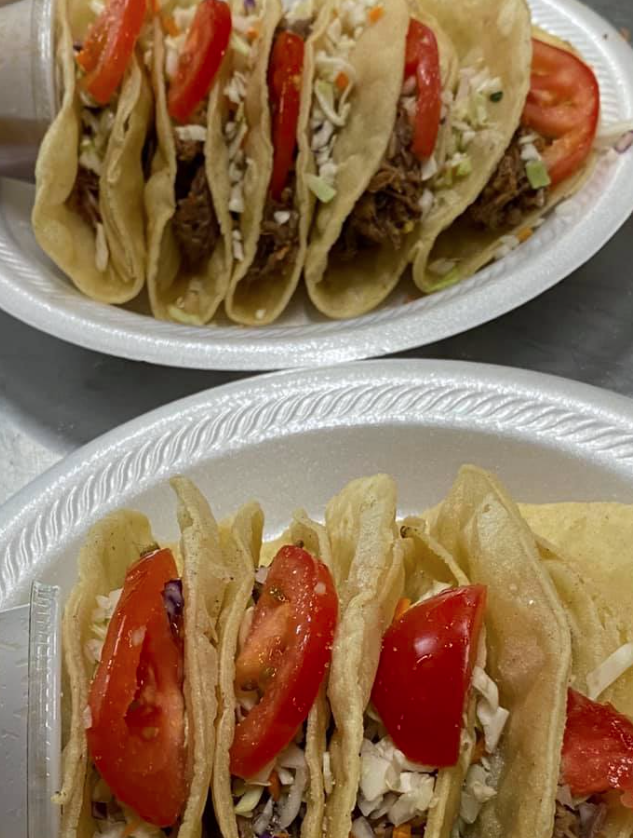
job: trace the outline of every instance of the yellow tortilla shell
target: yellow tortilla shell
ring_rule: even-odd
[[[404,579],[402,543],[398,537],[395,524],[396,504],[396,488],[392,479],[384,474],[351,482],[326,507],[326,526],[332,548],[333,564],[339,597],[340,616],[332,652],[328,696],[336,727],[329,744],[334,787],[326,802],[326,826],[328,838],[348,838],[360,779],[360,752],[364,731],[364,712],[369,700],[380,655],[382,635],[391,621],[396,604],[402,592]]]
[[[248,274],[256,254],[272,171],[274,150],[271,140],[271,127],[267,75],[270,50],[266,53],[266,64],[258,67],[254,74],[253,92],[258,96],[253,102],[251,123],[257,125],[250,142],[251,153],[255,154],[258,167],[253,173],[250,192],[245,192],[247,211],[244,215],[244,260],[236,263],[225,303],[226,312],[233,321],[247,325],[266,325],[277,319],[286,307],[298,284],[303,266],[314,202],[303,178],[311,163],[311,155],[308,136],[314,56],[313,42],[321,30],[317,20],[314,31],[305,43],[304,60],[301,84],[301,105],[297,129],[298,151],[295,167],[295,207],[300,212],[298,249],[295,260],[275,275],[253,280]],[[271,12],[271,39],[281,18],[281,7],[275,7],[275,18]]]
[[[361,315],[379,305],[395,287],[417,248],[424,225],[419,224],[410,233],[400,249],[396,250],[391,244],[367,249],[357,254],[352,262],[339,258],[334,251],[321,257],[319,277],[311,265],[309,255],[306,270],[306,278],[312,300],[322,313],[334,318],[343,318]],[[451,90],[457,85],[458,59],[453,44],[435,19],[426,11],[424,2],[411,2],[409,15],[423,22],[433,30],[438,42],[443,90]],[[348,194],[341,199],[340,214],[332,220],[328,238],[322,237],[328,248],[335,244],[341,232],[345,220],[381,162],[382,155],[375,165],[367,158],[361,192]],[[395,122],[395,111],[401,91],[403,70],[401,69],[397,79],[397,93],[393,104],[394,116],[387,124],[373,120],[373,129],[386,131],[385,153]],[[354,126],[350,123],[349,146],[361,149],[365,148],[365,134],[362,141],[360,132],[368,129],[359,119]],[[373,114],[376,104],[372,87],[358,95],[357,107]],[[386,69],[386,60],[397,62],[401,54],[395,55],[396,45],[394,35],[390,33],[390,49],[394,54],[386,57],[382,70]],[[439,130],[438,146],[446,140],[447,125]],[[359,132],[354,136],[350,135],[352,130]],[[312,263],[316,262],[316,252]]]
[[[259,504],[251,503],[239,510],[233,519],[222,524],[220,530],[225,565],[231,578],[226,592],[225,601],[219,620],[219,675],[218,692],[217,741],[213,771],[212,794],[216,820],[224,838],[239,838],[232,797],[229,752],[234,737],[236,705],[234,683],[236,658],[240,625],[251,596],[255,579],[255,570],[259,563],[264,518]]]
[[[220,687],[222,711],[218,727],[218,750],[216,756],[213,795],[216,818],[224,836],[235,838],[239,835],[233,807],[229,761],[229,750],[234,737],[236,704],[234,689],[234,673],[240,625],[253,590],[255,569],[264,551],[261,541],[263,517],[258,506],[251,504],[240,511],[233,520],[223,525],[223,540],[229,566],[233,568],[233,587],[228,590],[225,612],[221,621],[221,666]],[[304,750],[309,774],[305,814],[300,829],[301,838],[322,838],[325,798],[322,764],[329,714],[324,683],[307,718]],[[270,561],[281,545],[301,542],[306,550],[331,567],[332,560],[329,542],[325,528],[309,519],[303,510],[295,513],[291,527],[266,551]]]
[[[566,503],[540,506],[521,505],[522,514],[539,537],[538,542],[542,560],[555,585],[566,612],[572,637],[572,687],[584,694],[588,693],[587,676],[623,644],[633,642],[630,613],[631,587],[633,580],[633,552],[629,535],[633,535],[633,507],[617,504],[602,503],[586,504]],[[633,812],[620,804],[618,793],[603,797],[608,807],[607,818],[601,830],[605,838],[625,838],[633,834]],[[633,717],[633,672],[630,668],[596,699],[602,702],[609,701],[621,712]]]
[[[457,561],[472,583],[486,584],[488,593],[486,627],[488,642],[488,672],[499,687],[500,701],[511,713],[498,750],[492,760],[497,795],[485,804],[472,831],[473,835],[495,838],[511,834],[516,838],[552,838],[561,749],[566,716],[566,694],[571,662],[571,642],[565,614],[552,583],[542,566],[534,537],[505,491],[494,477],[472,466],[462,467],[452,489],[440,508],[431,533]]]
[[[409,10],[405,0],[392,0],[384,5],[385,13],[376,23],[367,26],[351,55],[350,62],[354,69],[356,82],[350,98],[351,108],[348,121],[335,142],[332,159],[339,166],[336,182],[336,195],[331,202],[317,206],[305,262],[305,280],[311,300],[318,309],[329,317],[350,317],[368,309],[363,299],[367,291],[351,279],[352,273],[349,267],[341,288],[328,281],[328,253],[339,237],[345,220],[364,191],[385,154],[395,120],[398,98],[402,88],[405,43],[409,20]],[[327,6],[331,21],[337,5],[334,0]],[[321,37],[314,42],[315,53],[320,49]]]
[[[215,151],[211,139],[211,127],[217,119],[214,106],[221,92],[227,62],[225,61],[212,88],[207,109],[207,139],[205,145],[206,174],[220,231],[216,245],[206,264],[197,271],[191,273],[181,266],[182,259],[179,245],[175,237],[171,221],[176,209],[175,185],[177,168],[173,123],[167,109],[167,82],[165,76],[165,45],[160,20],[157,15],[154,19],[154,39],[152,78],[156,104],[156,130],[158,145],[152,164],[152,173],[146,185],[144,196],[148,228],[148,252],[147,283],[151,309],[154,316],[164,320],[175,319],[173,312],[179,308],[176,304],[181,298],[187,302],[187,323],[198,325],[206,323],[212,318],[225,295],[228,285],[232,257],[230,216],[228,210],[228,193],[222,192],[221,185],[214,177],[210,160]],[[228,179],[225,168],[223,178]]]
[[[219,562],[220,551],[217,529],[206,502],[189,481],[178,477],[172,484],[178,496],[178,517],[181,530],[180,554],[175,553],[181,575],[185,604],[184,615],[184,692],[189,734],[189,759],[190,793],[178,832],[179,838],[197,838],[201,835],[202,818],[211,772],[214,744],[215,693],[217,674],[214,629],[227,580]],[[90,763],[83,718],[94,668],[84,654],[85,643],[92,637],[90,628],[97,595],[105,595],[123,585],[126,572],[142,553],[155,543],[148,520],[140,513],[123,510],[106,517],[90,530],[79,557],[79,577],[66,606],[62,628],[64,661],[71,694],[70,737],[63,752],[63,785],[55,800],[62,805],[61,838],[92,838],[97,828],[91,813],[91,793],[97,775]]]
[[[137,56],[133,56],[121,86],[113,124],[102,165],[99,194],[99,206],[110,256],[106,270],[102,272],[96,268],[96,231],[67,204],[77,176],[81,130],[81,104],[77,90],[73,43],[66,0],[57,3],[57,59],[63,91],[61,108],[43,140],[36,166],[36,193],[32,216],[33,229],[38,242],[44,251],[84,294],[98,301],[109,303],[124,303],[134,298],[144,285],[146,262],[143,197],[142,151],[151,118],[152,100],[150,87]]]

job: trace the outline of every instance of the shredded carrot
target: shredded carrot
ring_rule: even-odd
[[[121,838],[128,838],[133,835],[133,834],[138,828],[142,826],[142,822],[140,819],[130,823],[126,826],[121,834]]]
[[[259,36],[259,29],[256,27],[250,27],[246,33],[247,39],[251,42],[255,41]]]
[[[485,740],[483,736],[478,735],[478,737],[474,748],[471,759],[471,764],[479,763],[481,759],[485,753]]]
[[[268,781],[269,785],[270,793],[274,801],[279,801],[281,794],[281,786],[279,778],[277,771],[274,768],[269,777]]]
[[[411,838],[411,833],[412,831],[410,823],[405,823],[394,828],[392,834],[392,838]]]
[[[349,78],[346,73],[341,71],[337,75],[335,79],[335,83],[337,87],[340,91],[344,91],[348,87],[349,83]]]
[[[160,0],[152,0],[152,14],[155,15],[160,14]]]
[[[383,6],[379,5],[374,7],[369,11],[368,16],[369,20],[372,24],[375,23],[382,18],[384,14],[384,10]]]
[[[170,36],[175,37],[179,35],[180,31],[172,15],[166,14],[161,14],[161,21],[163,30]]]
[[[533,230],[530,228],[525,228],[518,232],[517,235],[518,240],[522,243],[528,240],[533,234]]]
[[[404,597],[399,600],[396,607],[394,615],[394,621],[399,619],[407,611],[411,604],[411,599]]]

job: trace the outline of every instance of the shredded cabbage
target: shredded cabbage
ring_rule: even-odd
[[[510,713],[499,705],[499,697],[497,685],[480,666],[475,666],[473,670],[473,687],[482,696],[477,703],[477,716],[483,728],[487,752],[491,754],[495,752],[501,735]]]
[[[206,141],[207,129],[201,125],[191,124],[193,125],[179,126],[175,126],[174,129],[178,137],[183,141],[204,142]]]
[[[633,666],[633,643],[626,643],[621,646],[596,668],[587,675],[587,695],[591,700],[595,700],[626,671]]]
[[[313,193],[321,202],[326,203],[330,202],[336,195],[336,190],[327,183],[324,178],[312,174],[308,174],[304,177],[309,188]]]

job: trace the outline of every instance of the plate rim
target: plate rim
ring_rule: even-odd
[[[257,442],[299,433],[309,428],[314,404],[325,405],[313,428],[322,430],[343,424],[381,424],[381,420],[405,418],[407,409],[423,423],[423,416],[460,421],[465,427],[504,430],[521,428],[527,439],[544,434],[553,441],[564,440],[579,456],[598,455],[607,458],[612,468],[621,461],[629,465],[633,458],[633,400],[619,394],[557,376],[494,365],[430,359],[384,359],[309,370],[291,370],[238,380],[173,401],[120,425],[76,450],[16,493],[0,509],[0,544],[4,557],[0,581],[0,600],[5,608],[17,604],[11,592],[33,572],[33,561],[26,572],[16,557],[20,554],[33,556],[59,542],[65,529],[78,520],[78,508],[88,525],[95,509],[126,492],[133,479],[140,490],[178,471],[177,457],[182,455],[182,446],[198,442],[196,418],[202,416],[203,426],[217,442],[223,440],[245,447],[252,431]],[[171,452],[172,461],[165,461],[165,451]],[[133,444],[142,435],[142,445]],[[189,457],[189,468],[196,465]]]
[[[630,217],[633,204],[626,191],[615,186],[628,176],[633,178],[633,154],[619,159],[620,171],[609,192],[609,212],[593,222],[588,235],[578,237],[579,246],[564,253],[555,269],[545,258],[538,272],[518,288],[511,262],[503,274],[478,285],[474,276],[467,294],[451,288],[425,299],[426,308],[417,310],[404,305],[397,309],[384,309],[350,321],[327,321],[287,327],[267,326],[255,337],[234,327],[224,335],[213,335],[214,327],[195,328],[154,321],[149,334],[135,326],[140,315],[118,310],[116,325],[108,323],[109,306],[96,317],[96,302],[77,299],[77,310],[47,299],[27,282],[9,278],[27,270],[0,239],[0,307],[27,324],[67,342],[118,357],[182,368],[230,371],[251,371],[316,367],[407,350],[451,337],[508,313],[548,290],[590,259]],[[633,79],[633,51],[610,22],[576,0],[538,0],[543,7],[555,10],[595,37],[607,36],[602,45],[606,65],[629,69]],[[531,259],[519,271],[529,271],[535,260]],[[633,118],[633,113],[621,117]]]

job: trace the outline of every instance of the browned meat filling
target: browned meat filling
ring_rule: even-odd
[[[95,228],[101,221],[101,215],[99,207],[99,177],[95,172],[80,165],[77,172],[77,176],[69,200],[69,207],[76,212],[90,225]]]
[[[275,274],[283,274],[295,262],[299,246],[299,227],[300,215],[294,204],[295,188],[295,177],[294,172],[282,193],[281,199],[277,202],[269,196],[266,203],[256,255],[246,279],[252,281],[263,279]],[[283,223],[274,216],[280,213],[284,213],[278,219],[284,219]]]
[[[493,231],[499,231],[520,225],[525,215],[536,209],[545,208],[549,193],[549,188],[534,189],[529,182],[525,168],[525,162],[521,157],[521,147],[519,140],[529,132],[520,127],[495,172],[479,197],[467,212],[469,218],[477,224]],[[546,143],[540,136],[533,142],[540,154],[544,151]]]
[[[336,247],[339,257],[348,260],[354,259],[360,250],[373,246],[388,244],[397,249],[401,246],[406,235],[419,220],[422,214],[420,199],[424,190],[421,163],[411,151],[412,129],[409,118],[401,100],[399,106],[395,125],[385,159],[347,219]]]
[[[219,227],[206,176],[203,143],[198,141],[182,141],[175,135],[177,164],[176,190],[176,210],[172,221],[174,233],[179,245],[184,262],[188,269],[195,270],[212,254],[219,235]]]
[[[572,809],[557,801],[556,808],[553,838],[600,838],[607,813],[606,805],[600,802],[596,803],[589,801],[581,804],[576,808]]]

